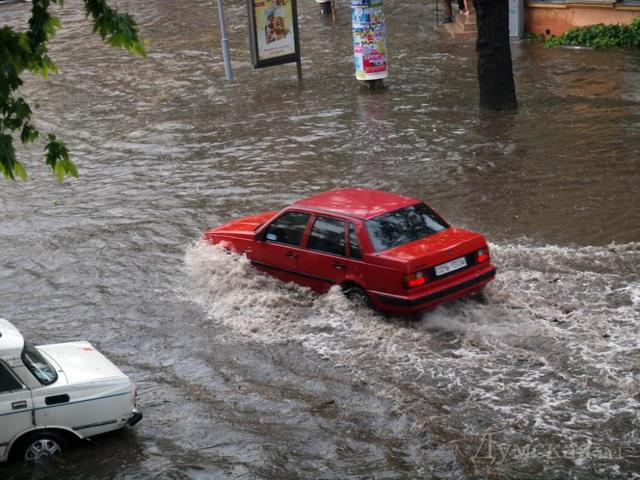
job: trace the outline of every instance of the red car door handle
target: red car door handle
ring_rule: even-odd
[[[287,251],[286,256],[293,259],[298,258],[298,255],[292,252],[288,252]]]
[[[339,269],[346,269],[348,265],[336,262],[332,265],[336,268]]]

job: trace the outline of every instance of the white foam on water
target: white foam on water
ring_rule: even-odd
[[[227,327],[217,341],[241,341],[271,344],[294,342],[350,371],[355,380],[365,382],[372,390],[397,402],[399,409],[411,409],[416,402],[424,412],[449,411],[461,430],[478,434],[486,425],[475,422],[474,415],[491,416],[498,425],[525,424],[533,432],[574,441],[605,435],[624,435],[605,422],[634,417],[640,406],[640,339],[638,275],[640,268],[640,244],[614,245],[603,247],[538,246],[525,239],[516,243],[491,245],[499,276],[486,288],[487,305],[471,301],[454,302],[424,313],[419,322],[386,316],[352,305],[335,286],[328,294],[319,296],[304,287],[281,282],[252,268],[247,258],[229,253],[200,241],[185,253],[191,297],[206,309],[211,320]]]

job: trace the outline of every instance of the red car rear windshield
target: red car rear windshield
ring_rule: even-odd
[[[448,228],[448,224],[424,203],[420,203],[378,216],[365,222],[374,251],[378,252],[409,243],[434,234]]]

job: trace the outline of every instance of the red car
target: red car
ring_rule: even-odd
[[[267,212],[235,220],[209,230],[204,235],[205,240],[247,256],[255,266],[285,281],[291,281],[308,286],[319,292],[326,292],[332,285],[340,285],[347,296],[361,301],[381,311],[399,314],[411,314],[479,291],[495,277],[496,269],[492,263],[485,238],[480,234],[449,226],[436,212],[419,200],[384,192],[358,188],[348,188],[327,192],[301,200],[277,212]]]

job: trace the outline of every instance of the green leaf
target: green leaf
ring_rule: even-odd
[[[15,174],[19,176],[23,181],[27,181],[27,173],[22,164],[17,161],[16,161],[14,165],[14,170]]]
[[[44,22],[43,29],[48,38],[54,37],[56,30],[60,27],[61,23],[58,17],[51,16]]]
[[[51,167],[57,180],[62,181],[67,176],[72,176],[78,178],[78,172],[76,166],[70,159],[66,145],[53,134],[48,134],[47,136],[48,142],[45,148],[45,163]]]
[[[69,174],[70,175],[76,178],[79,178],[79,174],[76,165],[70,160],[69,159],[68,166],[68,170],[67,170]]]
[[[26,143],[35,141],[39,137],[39,132],[29,123],[25,123],[22,129],[21,134],[21,139],[22,143]]]
[[[580,27],[569,30],[559,37],[553,37],[544,43],[544,47],[550,47],[562,45],[581,45],[599,49],[620,47],[627,48],[636,48],[640,46],[640,19],[634,19],[630,25],[606,25],[601,23],[584,27]]]
[[[29,38],[25,33],[22,33],[18,34],[18,45],[20,49],[26,53],[30,53],[32,52],[30,43]]]
[[[11,135],[4,134],[0,134],[0,169],[2,172],[4,177],[8,179],[15,180],[14,171],[15,165],[17,162],[15,156],[15,152],[13,144],[13,139]]]
[[[64,0],[31,0],[31,15],[26,32],[19,32],[8,26],[0,26],[0,171],[5,178],[15,180],[16,176],[22,179],[27,179],[26,168],[15,159],[14,138],[19,137],[22,143],[34,142],[40,134],[31,122],[32,111],[27,101],[18,95],[18,90],[23,84],[22,76],[26,70],[46,78],[49,73],[58,73],[57,67],[48,54],[47,45],[61,24],[59,18],[51,15],[48,9],[52,3],[63,7]],[[125,13],[120,13],[107,5],[106,0],[84,0],[86,14],[93,20],[94,29],[107,44],[125,49],[135,55],[146,56],[145,43],[139,38],[136,24],[132,17]],[[43,157],[45,163],[51,167],[56,178],[61,181],[67,176],[79,177],[77,167],[71,160],[66,145],[54,135],[48,134]]]
[[[131,16],[127,14],[121,14],[107,5],[105,0],[84,0],[86,15],[92,17],[94,24],[94,32],[97,32],[105,42],[112,46],[123,48],[136,55],[146,56],[147,54],[144,43],[139,39],[135,22]]]
[[[57,180],[60,181],[64,180],[65,172],[61,162],[59,162],[55,165],[54,169],[54,173]]]

